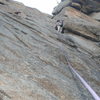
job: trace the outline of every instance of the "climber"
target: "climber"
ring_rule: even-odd
[[[55,29],[59,32],[63,33],[64,29],[63,31],[63,20],[57,20],[56,23]]]

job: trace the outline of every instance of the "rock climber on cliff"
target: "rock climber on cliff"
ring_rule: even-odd
[[[59,32],[63,33],[64,29],[63,31],[63,20],[57,20],[56,23],[55,29]]]

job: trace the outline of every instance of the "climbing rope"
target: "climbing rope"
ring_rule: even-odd
[[[69,61],[68,57],[66,55],[66,61],[67,59],[68,66],[71,70],[73,73],[74,74],[76,75],[83,84],[88,90],[95,100],[100,100],[100,98],[96,93],[85,80],[79,75],[75,69],[74,69]]]

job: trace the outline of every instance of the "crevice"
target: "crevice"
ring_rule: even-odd
[[[23,31],[20,31],[26,35],[29,34]]]
[[[89,40],[96,42],[100,42],[100,40],[98,40],[94,38],[84,35],[79,32],[76,31],[69,28],[67,28],[68,31],[75,34],[79,36],[81,36]]]
[[[0,1],[0,5],[5,5],[5,3],[1,2]]]
[[[30,48],[27,44],[23,41],[16,35],[14,35],[24,46]]]
[[[9,98],[10,100],[11,98],[4,90],[0,90],[0,100],[3,100],[3,96],[5,96]]]

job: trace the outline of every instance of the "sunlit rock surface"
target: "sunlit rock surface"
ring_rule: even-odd
[[[75,8],[69,7],[63,9],[57,14],[52,18],[52,16],[42,13],[36,9],[29,8],[20,3],[14,2],[10,0],[0,0],[0,100],[94,100],[90,93],[88,91],[72,72],[68,66],[67,62],[66,57],[68,57],[73,67],[87,82],[94,90],[100,97],[100,26],[100,22],[85,14],[81,12],[76,10]],[[64,21],[65,33],[63,34],[59,33],[54,29],[55,23],[57,19],[63,19]]]

